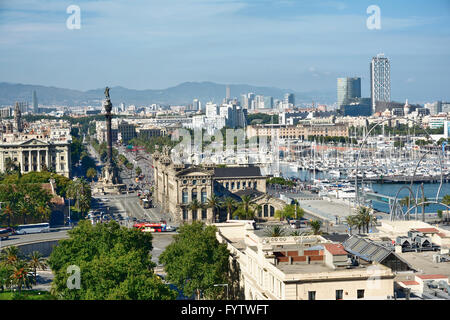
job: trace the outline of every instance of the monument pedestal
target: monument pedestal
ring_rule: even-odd
[[[94,187],[94,193],[111,194],[120,194],[126,190],[126,185],[120,182],[118,176],[117,169],[113,164],[107,163],[104,167],[102,171],[102,176],[99,181]]]

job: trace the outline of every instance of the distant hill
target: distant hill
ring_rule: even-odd
[[[121,103],[139,105],[149,105],[155,103],[161,104],[180,105],[192,103],[193,99],[197,98],[204,103],[210,101],[220,103],[225,96],[226,88],[226,84],[219,84],[211,82],[186,82],[176,86],[161,90],[138,90],[130,89],[118,86],[111,88],[110,94],[112,102],[117,105]],[[100,105],[101,101],[104,97],[104,88],[84,91],[36,85],[20,84],[14,84],[4,82],[0,84],[0,105],[12,105],[16,101],[28,101],[31,105],[33,89],[36,91],[39,104],[50,105],[83,106],[86,105]],[[266,96],[271,96],[275,99],[283,99],[285,93],[295,93],[296,102],[306,102],[317,101],[323,103],[331,103],[335,100],[334,93],[303,92],[296,92],[292,90],[269,87],[261,87],[243,84],[230,85],[231,98],[236,97],[239,99],[241,94],[252,92]]]

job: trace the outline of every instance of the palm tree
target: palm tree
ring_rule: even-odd
[[[238,207],[238,209],[234,212],[239,215],[242,220],[242,218],[247,219],[252,219],[254,216],[254,211],[252,208],[253,204],[251,200],[251,196],[247,195],[245,195],[240,199],[242,200]]]
[[[450,195],[448,194],[444,196],[442,200],[442,203],[448,206],[450,206]],[[446,209],[446,213],[447,217],[446,220],[448,224],[449,216],[449,212],[447,208]]]
[[[352,234],[352,228],[358,225],[358,220],[356,216],[352,215],[346,217],[346,222],[349,227],[349,232],[351,236]]]
[[[5,159],[5,171],[9,173],[10,172],[19,170],[17,165],[12,159],[8,157],[8,158]]]
[[[93,169],[92,167],[90,168],[86,171],[86,176],[91,179],[91,183],[93,180],[97,175],[97,172],[94,167]]]
[[[89,210],[91,201],[91,190],[89,184],[85,180],[81,178],[77,178],[71,182],[67,188],[66,194],[69,199],[76,199],[76,206],[79,212],[85,213]]]
[[[274,226],[269,227],[265,230],[264,231],[265,235],[269,237],[280,237],[284,235],[285,235],[285,231],[282,227],[278,225],[274,225]]]
[[[319,220],[315,220],[311,222],[310,225],[313,231],[314,236],[315,235],[319,235],[320,233],[320,229],[322,225],[322,222]]]
[[[410,197],[408,196],[406,196],[399,201],[400,205],[405,206],[409,208],[410,204]]]
[[[12,284],[16,285],[18,288],[19,294],[21,293],[22,287],[29,288],[31,288],[31,286],[33,282],[32,278],[29,274],[30,270],[26,262],[22,260],[18,260],[13,266],[13,271],[11,276]]]
[[[42,255],[41,253],[37,251],[34,251],[30,254],[29,259],[30,257],[29,266],[33,271],[34,277],[34,282],[36,282],[37,274],[37,269],[45,270],[47,266],[45,262],[42,257]]]
[[[222,205],[220,200],[217,196],[213,194],[207,201],[206,205],[208,208],[212,208],[213,214],[213,222],[216,222],[217,218],[216,214],[217,210],[221,208]]]
[[[202,204],[196,199],[195,199],[188,205],[188,209],[192,211],[193,215],[194,218],[194,212],[197,213],[198,211],[198,210],[202,208]]]
[[[375,219],[371,213],[371,209],[367,207],[361,206],[357,209],[357,213],[358,227],[360,230],[362,227],[364,233],[364,229],[366,229],[367,234],[369,230],[369,225],[371,225],[375,220]]]
[[[14,214],[14,212],[10,204],[8,202],[5,207],[2,210],[2,215],[7,216],[7,224],[9,228],[11,224],[11,219]]]
[[[254,207],[256,215],[257,216],[259,217],[262,216],[262,205],[258,204],[254,204]]]
[[[232,213],[234,209],[236,206],[236,202],[233,198],[229,197],[226,197],[223,202],[223,204],[227,211],[227,219],[230,220],[232,219]]]
[[[442,223],[443,215],[443,211],[441,210],[437,210],[437,215],[440,220],[441,225]]]
[[[11,246],[2,250],[1,255],[1,261],[8,265],[12,265],[17,262],[20,258],[19,259],[20,253],[19,248],[15,246]]]

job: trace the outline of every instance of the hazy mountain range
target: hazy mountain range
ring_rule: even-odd
[[[139,105],[149,105],[154,103],[166,105],[183,105],[192,103],[193,99],[197,98],[203,103],[210,101],[221,103],[225,96],[227,85],[210,82],[186,82],[170,88],[159,90],[147,89],[149,90],[138,90],[130,89],[119,86],[110,88],[110,94],[113,105],[117,105],[121,103]],[[0,105],[12,105],[17,101],[28,101],[31,105],[33,89],[37,92],[38,104],[47,105],[83,106],[87,105],[98,106],[104,98],[104,88],[83,91],[38,85],[16,84],[4,82],[0,84]],[[306,102],[310,103],[313,101],[321,103],[333,103],[335,100],[335,92],[296,92],[292,90],[269,87],[261,87],[244,84],[237,85],[229,85],[232,98],[236,97],[240,99],[241,94],[252,92],[266,96],[271,96],[275,99],[283,99],[285,93],[295,93],[296,103]]]

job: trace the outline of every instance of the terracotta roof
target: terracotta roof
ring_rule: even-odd
[[[408,286],[413,285],[419,285],[419,283],[415,281],[401,281],[402,284],[403,282],[403,284]]]
[[[425,280],[432,279],[448,279],[448,277],[444,275],[436,274],[434,275],[418,275],[416,276],[420,278],[421,279]]]
[[[450,238],[450,236],[446,235],[447,234],[441,232],[436,234],[442,238]]]
[[[327,244],[323,244],[327,250],[328,251],[333,255],[345,255],[349,254],[344,250],[344,246],[342,244],[338,244],[326,243]]]
[[[440,231],[435,228],[416,228],[418,229],[414,229],[414,230],[424,233],[440,233],[438,232]]]

